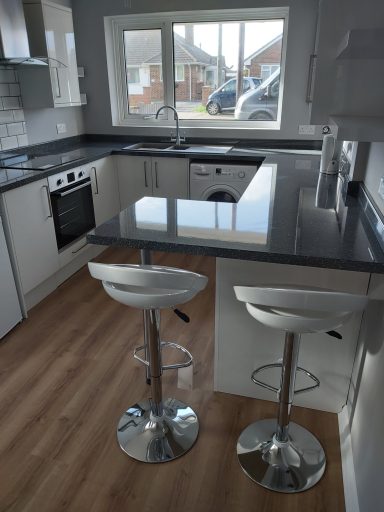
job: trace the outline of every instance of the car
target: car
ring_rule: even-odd
[[[216,115],[225,110],[234,110],[236,105],[236,85],[237,79],[233,77],[209,95],[206,107],[207,112],[211,115]],[[256,89],[261,83],[261,79],[254,77],[243,77],[243,93],[251,89]]]
[[[236,105],[235,112],[235,119],[240,120],[250,120],[271,121],[275,121],[277,117],[279,95],[280,83],[280,67],[266,79],[262,83],[258,88],[248,91],[240,97]]]

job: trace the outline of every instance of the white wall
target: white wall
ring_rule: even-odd
[[[384,495],[382,462],[384,458],[384,445],[383,441],[384,423],[384,404],[382,398],[382,394],[384,387],[384,303],[372,301],[365,312],[362,327],[349,400],[348,407],[356,482],[360,512],[368,512],[382,510],[384,502]]]
[[[242,136],[250,138],[298,138],[298,124],[308,124],[309,116],[309,107],[305,101],[307,81],[309,56],[313,52],[314,44],[318,0],[248,0],[197,0],[192,3],[183,3],[178,0],[136,2],[116,0],[75,0],[73,7],[78,63],[85,66],[84,90],[88,97],[88,104],[84,111],[86,133],[93,133],[165,135],[170,132],[159,132],[159,128],[124,128],[112,126],[106,59],[104,27],[104,16],[134,13],[189,10],[203,10],[233,8],[247,8],[266,7],[286,5],[290,6],[286,70],[282,126],[280,131],[252,130],[242,130]],[[239,137],[240,131],[226,130],[200,129],[193,135]],[[192,135],[190,130],[186,135]]]

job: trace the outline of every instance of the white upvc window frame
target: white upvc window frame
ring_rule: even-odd
[[[124,30],[161,29],[162,57],[162,76],[164,88],[164,104],[175,106],[174,78],[173,45],[173,24],[180,23],[197,23],[211,22],[216,23],[230,21],[252,21],[274,19],[284,19],[284,26],[282,44],[281,69],[278,112],[277,121],[249,121],[204,119],[182,119],[183,128],[247,129],[280,130],[284,82],[289,12],[289,7],[276,7],[272,8],[234,9],[203,11],[185,11],[129,15],[109,16],[104,18],[108,74],[111,104],[112,122],[113,126],[144,127],[172,127],[174,123],[173,115],[166,108],[157,119],[139,114],[129,114],[128,93],[125,66],[123,34]]]

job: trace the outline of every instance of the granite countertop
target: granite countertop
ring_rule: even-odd
[[[350,196],[345,204],[341,179],[336,176],[323,176],[319,182],[319,156],[304,154],[270,153],[266,158],[247,189],[237,204],[145,197],[89,233],[87,238],[90,243],[108,245],[240,259],[378,273],[384,273],[384,254],[376,237],[358,200]]]
[[[83,165],[112,154],[127,155],[167,157],[177,158],[202,159],[207,160],[211,159],[249,161],[256,161],[261,162],[266,154],[275,149],[262,149],[266,146],[275,146],[277,141],[266,141],[260,144],[250,142],[246,143],[237,141],[223,142],[226,146],[233,146],[233,150],[223,154],[205,152],[200,154],[189,150],[179,152],[148,150],[149,151],[124,149],[124,148],[142,140],[122,137],[118,140],[100,136],[101,141],[88,140],[77,137],[66,140],[32,146],[13,151],[10,153],[45,156],[49,155],[62,156],[65,162],[65,152],[77,150],[82,153],[82,158],[46,169],[33,170],[13,168],[0,168],[0,193],[10,190],[64,171],[73,168]],[[292,147],[297,146],[298,141],[282,141],[279,146],[286,145],[286,149],[276,149],[276,151],[292,151]],[[11,152],[0,152],[0,162],[5,156]],[[207,142],[203,140],[203,144],[219,145],[215,142]],[[310,151],[314,150],[313,144],[307,142]],[[306,144],[301,141],[300,145]],[[194,140],[192,144],[199,141]]]

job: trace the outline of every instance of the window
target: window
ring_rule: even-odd
[[[127,103],[126,107],[129,114],[133,114],[146,115],[155,113],[160,106],[164,103],[164,91],[162,81],[162,51],[161,30],[123,30],[124,46],[124,57],[126,72],[126,86],[125,99]]]
[[[262,64],[261,67],[261,80],[263,81],[267,79],[278,69],[279,69],[280,65],[278,64],[273,65],[269,64]]]
[[[107,17],[105,21],[108,71],[111,95],[112,120],[114,125],[130,125],[153,126],[153,120],[148,119],[148,114],[155,113],[162,104],[173,105],[178,111],[180,120],[188,120],[189,127],[234,127],[253,128],[264,127],[275,129],[280,128],[288,12],[287,6],[265,9],[238,9],[219,11],[196,11]],[[273,98],[264,92],[262,96],[256,98],[260,83],[276,73],[281,73],[275,83]],[[168,111],[163,111],[156,126],[170,126],[174,123],[173,115]],[[241,78],[243,84],[239,91],[237,84]]]
[[[181,82],[185,80],[184,71],[184,65],[181,65],[175,64],[175,81],[177,82]]]
[[[140,82],[140,68],[138,67],[127,68],[127,79],[129,84],[139,84]]]

